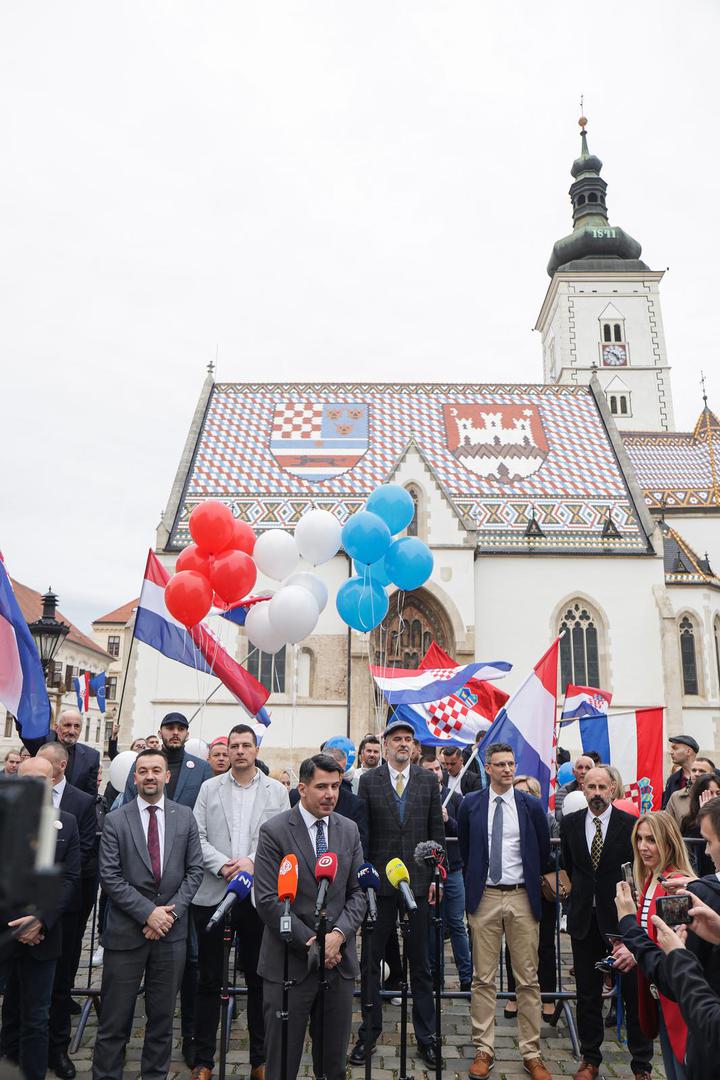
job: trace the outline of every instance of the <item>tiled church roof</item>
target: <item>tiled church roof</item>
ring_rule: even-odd
[[[720,588],[720,580],[714,572],[706,555],[701,559],[684,538],[663,520],[660,524],[663,533],[665,581],[669,585],[700,585]]]
[[[426,384],[291,384],[216,384],[212,388],[187,474],[179,477],[168,548],[176,549],[188,542],[187,518],[194,505],[210,496],[224,500],[255,528],[293,527],[306,509],[317,506],[331,510],[342,523],[359,508],[374,487],[388,480],[409,445],[414,444],[466,528],[476,530],[480,550],[537,550],[647,552],[647,537],[591,388],[575,386]]]
[[[714,413],[705,406],[692,432],[630,432],[623,435],[624,444],[647,502],[651,508],[684,509],[720,508],[720,423]]]

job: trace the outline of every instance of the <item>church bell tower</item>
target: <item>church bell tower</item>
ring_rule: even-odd
[[[581,153],[571,167],[573,182],[569,190],[573,211],[573,232],[555,243],[547,269],[551,280],[536,326],[542,337],[544,382],[548,383],[587,384],[595,371],[607,397],[609,408],[621,430],[674,431],[670,376],[662,321],[659,287],[664,272],[651,270],[640,258],[642,246],[620,227],[609,223],[606,201],[607,184],[601,176],[602,161],[588,150],[586,118],[580,117]]]

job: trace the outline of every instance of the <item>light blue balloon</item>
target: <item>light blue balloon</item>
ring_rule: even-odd
[[[378,625],[387,613],[389,605],[387,596],[383,589],[358,577],[353,577],[344,582],[338,590],[336,598],[336,607],[342,619],[351,627],[362,632],[366,632]]]
[[[384,557],[373,564],[368,565],[354,560],[353,564],[356,575],[366,582],[369,581],[378,586],[384,588],[391,584],[389,576],[385,567]]]
[[[346,736],[332,736],[324,742],[323,749],[334,747],[338,748],[346,754],[347,760],[347,770],[352,769],[356,761],[357,753],[354,742]]]
[[[557,771],[557,782],[558,786],[563,786],[574,780],[573,764],[569,761],[563,763]]]
[[[391,534],[385,522],[375,514],[364,510],[357,512],[350,517],[342,529],[342,543],[345,550],[350,557],[362,563],[369,564],[375,563],[383,557],[391,543]]]
[[[419,587],[430,577],[434,563],[433,557],[427,545],[417,537],[404,537],[393,541],[385,557],[385,566],[392,582],[400,589],[410,591]]]
[[[398,484],[384,484],[375,489],[369,497],[366,503],[366,509],[374,513],[384,520],[392,534],[397,534],[406,528],[412,520],[415,512],[415,506],[413,498],[407,490]]]

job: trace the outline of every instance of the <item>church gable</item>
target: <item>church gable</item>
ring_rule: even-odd
[[[623,433],[623,441],[648,505],[656,509],[717,509],[720,505],[720,425],[714,413],[706,405],[692,432],[655,433],[643,432]]]
[[[187,519],[194,505],[207,498],[221,498],[257,530],[272,527],[293,528],[304,512],[315,506],[330,510],[342,522],[361,507],[372,490],[389,479],[411,441],[458,517],[474,530],[481,550],[536,550],[646,552],[647,541],[591,390],[580,386],[425,384],[327,384],[218,384],[213,387],[172,524],[168,548],[174,550],[188,542]],[[610,546],[601,532],[610,512],[619,533]],[[527,533],[531,519],[538,523],[541,535]]]

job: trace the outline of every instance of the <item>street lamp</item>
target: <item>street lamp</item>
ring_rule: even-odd
[[[29,628],[36,645],[42,665],[46,683],[47,683],[51,663],[70,630],[69,626],[56,619],[57,597],[50,588],[42,598],[43,606],[42,616],[37,620],[29,624]],[[53,688],[56,698],[56,719],[60,704],[63,690]]]

